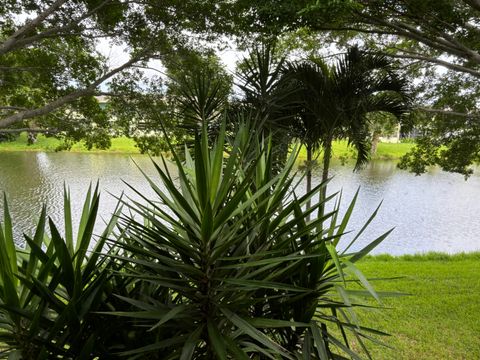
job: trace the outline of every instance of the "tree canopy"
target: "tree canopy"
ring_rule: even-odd
[[[196,51],[204,45],[221,44],[224,35],[234,36],[242,44],[251,44],[262,38],[285,38],[290,34],[290,45],[296,49],[308,47],[314,52],[341,51],[355,42],[396,60],[397,64],[416,85],[415,99],[417,126],[423,137],[419,142],[415,153],[410,154],[403,163],[418,173],[425,171],[427,165],[440,164],[444,169],[469,175],[470,165],[480,158],[480,111],[477,101],[480,90],[477,80],[480,76],[480,29],[478,19],[480,4],[477,0],[388,0],[298,0],[294,1],[268,0],[260,2],[248,0],[220,1],[93,0],[49,0],[40,2],[6,0],[0,13],[0,132],[13,132],[26,128],[63,136],[72,141],[87,139],[87,144],[105,147],[112,132],[109,116],[92,96],[104,93],[123,97],[132,95],[134,87],[137,94],[150,91],[149,103],[160,103],[160,94],[164,89],[141,72],[155,61],[161,61],[171,74],[184,51]],[[125,49],[125,55],[111,60],[98,51],[100,42],[115,44]]]
[[[64,0],[36,2],[25,0],[21,1],[7,1],[0,11],[0,120],[0,128],[33,128],[47,129],[51,133],[63,132],[74,139],[87,138],[91,134],[107,133],[111,124],[106,120],[106,116],[93,97],[109,90],[108,83],[119,77],[133,79],[139,83],[145,80],[136,69],[148,66],[150,60],[170,58],[182,48],[187,48],[200,39],[206,40],[213,34],[221,34],[231,27],[225,19],[228,14],[222,2],[210,1],[168,1],[160,3],[152,0],[133,1],[109,0]],[[100,40],[125,47],[125,55],[118,59],[110,59],[100,53],[98,49]]]
[[[480,75],[480,29],[478,19],[480,12],[480,2],[473,0],[442,0],[438,1],[402,0],[385,1],[381,0],[294,1],[283,15],[274,19],[267,16],[268,8],[274,7],[277,1],[262,2],[256,14],[264,22],[276,28],[278,33],[289,34],[289,48],[300,48],[315,53],[333,44],[338,51],[351,44],[359,43],[397,60],[399,65],[416,84],[415,104],[417,109],[416,117],[418,130],[423,136],[418,142],[416,150],[404,159],[403,165],[418,173],[424,172],[429,165],[440,165],[443,169],[467,175],[471,173],[471,164],[480,159],[480,110],[476,100],[480,92],[477,79]]]

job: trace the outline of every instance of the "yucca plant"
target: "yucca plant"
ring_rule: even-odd
[[[43,208],[34,237],[25,236],[26,248],[17,248],[14,243],[12,220],[5,200],[4,220],[0,227],[0,340],[2,356],[11,359],[186,359],[324,359],[361,358],[350,345],[352,338],[369,358],[365,339],[377,341],[376,336],[383,333],[359,325],[354,309],[367,294],[379,301],[383,294],[376,292],[354,264],[384,239],[388,233],[382,235],[359,252],[347,253],[351,244],[341,253],[336,249],[346,230],[356,199],[356,195],[342,220],[338,215],[340,200],[321,218],[307,219],[318,207],[334,200],[334,195],[307,209],[306,203],[321,190],[325,183],[303,195],[296,193],[296,186],[301,180],[294,175],[295,151],[280,172],[272,170],[272,141],[247,124],[241,124],[234,138],[227,141],[224,123],[217,140],[210,147],[205,123],[191,153],[187,150],[184,162],[172,150],[179,176],[172,176],[165,163],[155,164],[161,183],[147,177],[157,197],[148,198],[138,191],[143,201],[120,199],[126,209],[122,214],[120,205],[100,236],[93,236],[99,201],[98,189],[88,191],[76,237],[73,232],[69,192],[65,191],[65,234],[61,235],[56,224],[49,218],[49,235],[46,230],[47,216]],[[376,211],[353,240],[357,239],[375,216]]]
[[[110,219],[101,235],[96,238],[93,234],[99,203],[98,187],[93,190],[89,187],[83,208],[76,238],[73,231],[69,191],[65,189],[64,204],[65,233],[63,237],[52,219],[48,219],[44,205],[33,237],[25,236],[25,248],[15,247],[12,222],[6,197],[4,203],[4,220],[0,227],[0,340],[3,359],[89,359],[106,354],[113,335],[122,337],[112,318],[107,322],[94,312],[113,308],[107,305],[115,288],[115,280],[109,270],[116,268],[110,258],[102,256],[102,252],[110,252],[105,247],[106,239],[113,233],[120,210]],[[123,341],[116,338],[112,341]],[[48,221],[49,235],[47,230]]]
[[[156,194],[154,199],[137,192],[143,201],[124,201],[131,213],[121,219],[123,237],[115,243],[121,249],[114,258],[126,264],[119,276],[131,278],[137,290],[134,296],[121,296],[122,300],[134,308],[130,311],[114,311],[110,316],[125,317],[136,337],[145,339],[144,346],[134,349],[125,347],[121,354],[130,358],[169,359],[324,359],[360,358],[350,345],[352,337],[366,350],[363,340],[381,332],[363,327],[357,323],[353,308],[359,304],[357,297],[369,295],[379,300],[382,294],[376,292],[354,264],[385,238],[387,232],[359,252],[338,254],[337,246],[345,231],[356,197],[342,220],[338,219],[338,204],[320,219],[306,220],[319,207],[333,200],[332,196],[306,210],[305,203],[326,185],[322,184],[305,195],[296,194],[297,180],[292,171],[295,161],[295,151],[283,170],[275,174],[271,172],[272,155],[270,141],[261,139],[255,130],[244,124],[239,127],[235,138],[228,147],[229,155],[225,156],[225,127],[213,145],[209,147],[206,125],[197,139],[192,154],[187,149],[184,163],[171,149],[179,174],[173,177],[165,164],[155,164],[161,182],[146,177]],[[330,227],[320,226],[328,222]]]

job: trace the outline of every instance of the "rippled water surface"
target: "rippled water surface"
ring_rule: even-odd
[[[361,227],[382,200],[383,204],[376,219],[361,237],[359,246],[395,226],[394,232],[374,252],[379,253],[403,254],[431,251],[456,252],[480,250],[480,177],[477,173],[466,182],[462,176],[435,170],[419,177],[397,169],[394,162],[373,162],[360,172],[353,173],[349,166],[335,166],[332,170],[333,179],[329,186],[329,193],[343,189],[344,207],[358,188],[361,187],[359,199],[349,228],[353,233]],[[90,182],[100,181],[102,192],[100,212],[107,217],[113,210],[117,201],[110,193],[117,196],[123,191],[132,194],[123,181],[132,185],[148,196],[153,195],[135,162],[149,174],[154,176],[154,170],[149,159],[143,156],[108,155],[94,154],[13,152],[0,154],[0,190],[7,193],[11,212],[14,219],[16,236],[20,241],[22,232],[30,232],[38,218],[42,203],[46,202],[49,215],[58,222],[62,222],[63,186],[64,180],[71,189],[73,215],[78,219],[84,196]]]

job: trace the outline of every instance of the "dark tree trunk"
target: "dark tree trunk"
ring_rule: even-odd
[[[324,152],[323,157],[322,183],[329,179],[329,169],[331,157],[332,149],[332,139],[328,139],[324,143],[323,148]],[[319,199],[320,205],[318,209],[318,218],[323,217],[325,211],[323,202],[325,201],[326,197],[327,189],[326,185],[320,189],[319,195]]]
[[[306,192],[308,193],[311,191],[312,187],[312,160],[313,150],[311,145],[307,145],[307,151],[306,172]],[[306,204],[307,211],[311,206],[311,200],[309,199]],[[306,219],[309,220],[310,216]]]

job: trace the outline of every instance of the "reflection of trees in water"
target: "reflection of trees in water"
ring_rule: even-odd
[[[117,154],[90,154],[63,152],[59,153],[25,152],[0,153],[0,192],[5,191],[8,197],[10,208],[14,221],[15,238],[23,244],[23,232],[33,228],[38,219],[42,204],[47,203],[47,214],[53,218],[62,233],[63,229],[63,191],[64,183],[69,187],[71,194],[73,223],[78,223],[84,198],[90,182],[95,185],[98,179],[102,190],[99,213],[106,216],[113,211],[117,203],[117,199],[108,193],[118,196],[124,191],[130,192],[122,180],[132,184],[139,188],[145,187],[145,194],[149,193],[147,183],[136,164],[143,170],[153,175],[154,171],[149,156],[132,156]],[[0,205],[0,216],[3,216],[3,207]],[[176,177],[174,172],[171,176]]]
[[[401,171],[397,167],[396,162],[392,161],[380,161],[371,161],[364,169],[360,170],[362,172],[368,177],[370,181],[374,181],[383,182],[388,181],[397,171]]]
[[[394,161],[374,161],[355,174],[350,165],[336,165],[331,168],[334,177],[329,185],[329,193],[343,190],[343,202],[346,207],[357,189],[361,187],[350,230],[360,228],[380,201],[384,201],[372,228],[373,233],[365,234],[365,240],[370,236],[378,236],[378,231],[396,227],[395,231],[384,243],[394,253],[434,250],[449,251],[454,248],[462,250],[480,249],[480,243],[476,234],[480,233],[480,224],[477,220],[480,204],[480,171],[474,174],[466,183],[461,175],[446,173],[436,169],[419,177],[397,168]],[[99,179],[102,192],[99,213],[106,217],[114,208],[117,202],[108,192],[118,195],[124,190],[132,195],[122,180],[132,184],[147,197],[151,194],[147,183],[134,161],[160,184],[149,158],[145,156],[133,156],[116,155],[61,153],[13,153],[0,153],[0,192],[6,191],[14,221],[16,238],[23,240],[22,231],[33,227],[39,215],[42,202],[48,202],[48,212],[59,224],[63,224],[62,210],[63,204],[63,186],[64,180],[71,189],[73,219],[78,219],[88,184]],[[322,169],[318,169],[314,174],[314,185],[320,181]],[[387,247],[381,247],[378,251],[386,251]],[[176,173],[172,171],[171,176],[176,179]],[[0,217],[4,209],[0,205]]]
[[[51,205],[56,202],[52,197],[54,196],[49,178],[49,172],[44,170],[47,165],[43,153],[36,153],[16,152],[14,153],[5,153],[0,156],[0,169],[2,169],[0,176],[0,191],[5,192],[8,199],[10,211],[14,222],[14,229],[15,237],[19,242],[23,242],[23,232],[26,231],[25,225],[32,228],[36,221],[41,209],[43,203],[48,201]],[[3,216],[3,206],[0,206],[0,216]]]

